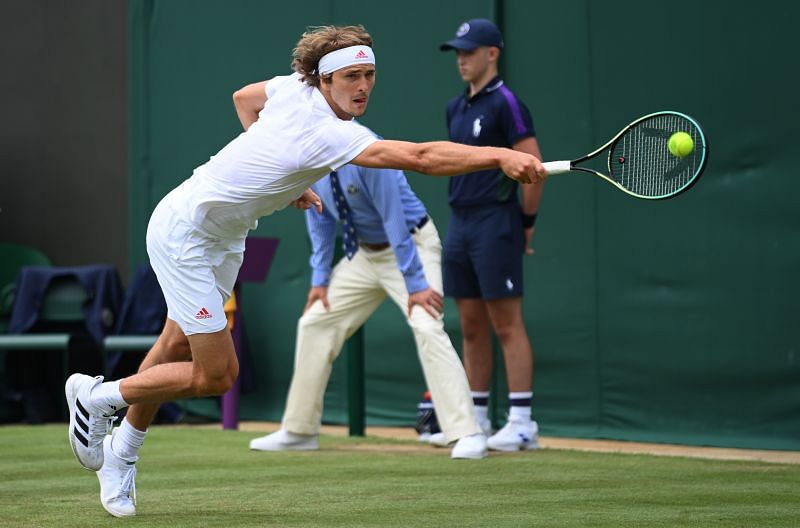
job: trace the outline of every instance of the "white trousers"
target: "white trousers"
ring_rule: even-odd
[[[333,270],[328,291],[329,311],[318,301],[299,319],[294,370],[283,420],[283,428],[296,434],[319,434],[324,396],[334,362],[339,355],[344,342],[356,331],[388,296],[394,301],[406,319],[413,333],[425,380],[430,391],[440,426],[448,441],[481,432],[477,423],[465,370],[445,330],[442,318],[433,318],[423,308],[415,305],[410,317],[406,317],[408,294],[394,254],[391,248],[373,252],[361,246],[352,260],[342,259]],[[429,285],[438,292],[442,292],[441,257],[441,242],[434,224],[431,220],[413,236]]]

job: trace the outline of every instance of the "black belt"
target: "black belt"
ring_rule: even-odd
[[[388,242],[382,243],[371,243],[359,242],[359,245],[363,247],[372,251],[381,251],[391,246]],[[429,216],[425,215],[410,231],[411,234],[415,234],[421,230],[425,226],[429,220]]]
[[[390,245],[388,242],[382,243],[370,243],[360,242],[359,244],[360,246],[372,251],[381,251],[390,247]]]
[[[429,216],[425,215],[416,225],[416,226],[411,229],[410,228],[410,233],[413,234],[417,233],[419,231],[426,225],[429,220]]]

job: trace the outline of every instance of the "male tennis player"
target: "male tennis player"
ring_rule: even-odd
[[[320,199],[307,188],[324,175],[350,162],[366,167],[394,167],[438,175],[450,175],[499,166],[511,177],[526,183],[546,177],[546,172],[536,157],[508,149],[471,147],[445,142],[421,143],[380,140],[352,119],[365,113],[375,79],[375,59],[370,35],[361,27],[327,27],[305,32],[294,51],[294,74],[251,85],[233,95],[240,118],[255,104],[262,108],[254,122],[246,123],[246,129],[157,204],[147,230],[147,251],[167,301],[168,318],[163,332],[142,363],[138,373],[125,379],[103,383],[103,378],[75,374],[67,380],[65,391],[70,413],[69,440],[74,453],[81,465],[98,473],[102,505],[110,514],[121,517],[135,515],[134,490],[135,464],[149,425],[160,404],[170,400],[223,394],[229,389],[238,375],[238,363],[222,305],[230,295],[243,257],[245,237],[261,218],[294,202],[298,207],[322,209]],[[115,411],[130,405],[123,423],[109,435]]]

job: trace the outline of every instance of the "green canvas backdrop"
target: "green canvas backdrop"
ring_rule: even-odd
[[[378,84],[363,122],[385,137],[420,141],[446,138],[444,106],[462,87],[452,55],[437,49],[466,18],[495,17],[506,35],[503,77],[531,108],[545,159],[563,159],[589,152],[638,115],[662,109],[678,109],[699,119],[711,140],[710,164],[698,186],[674,200],[655,203],[633,200],[601,181],[579,174],[554,177],[546,187],[535,240],[536,255],[526,260],[525,320],[536,351],[534,412],[544,434],[787,449],[800,449],[800,374],[796,328],[800,256],[798,199],[790,155],[797,141],[793,24],[800,8],[770,0],[756,4],[739,0],[698,2],[683,14],[660,2],[567,0],[563,2],[457,1],[382,3],[318,0],[292,4],[239,0],[224,3],[208,0],[129,0],[130,78],[130,264],[145,261],[144,233],[149,215],[157,201],[241,130],[229,97],[239,86],[289,72],[290,51],[307,25],[363,23],[373,35],[378,59]],[[290,209],[263,219],[254,235],[281,238],[276,258],[266,283],[244,286],[243,303],[257,389],[241,399],[243,419],[280,420],[291,373],[296,321],[301,312],[308,286],[308,245],[302,214]],[[411,335],[398,309],[386,302],[365,325],[367,417],[369,424],[411,424],[424,384]],[[429,209],[443,237],[447,228],[446,180],[409,173],[410,182]],[[346,374],[338,362],[326,396],[325,421],[346,421]],[[446,328],[459,349],[460,336],[454,303],[447,301]],[[214,416],[217,408],[207,402],[197,407]]]

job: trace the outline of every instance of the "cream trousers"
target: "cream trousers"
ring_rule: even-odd
[[[408,294],[391,247],[377,252],[361,247],[351,261],[343,259],[333,269],[328,291],[329,312],[318,301],[299,319],[294,370],[282,424],[284,429],[297,434],[319,434],[324,396],[334,362],[339,355],[344,342],[357,330],[388,296],[396,303],[412,330],[426,383],[431,393],[439,423],[448,441],[481,432],[476,420],[469,387],[464,368],[445,330],[442,318],[433,318],[420,306],[414,306],[410,317],[406,317]],[[429,285],[438,292],[442,292],[441,255],[441,242],[434,224],[431,220],[413,236]]]

